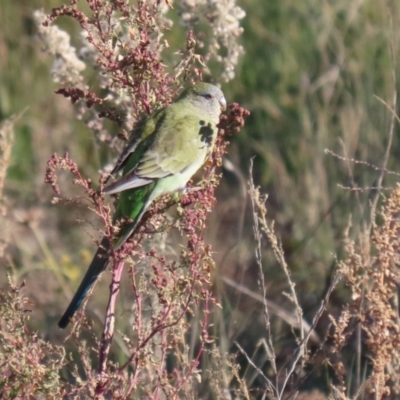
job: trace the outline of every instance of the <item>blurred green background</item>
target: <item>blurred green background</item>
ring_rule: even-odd
[[[245,51],[234,80],[222,86],[229,102],[238,102],[252,112],[244,129],[232,139],[228,156],[234,170],[225,170],[222,184],[218,191],[218,204],[210,219],[208,241],[212,243],[216,261],[215,282],[216,292],[224,307],[215,333],[227,350],[232,350],[232,340],[238,340],[251,355],[259,339],[265,336],[261,303],[242,292],[243,287],[259,295],[257,267],[255,263],[251,208],[245,192],[250,158],[254,156],[254,180],[268,196],[268,219],[276,221],[276,231],[281,240],[306,319],[311,320],[327,287],[336,256],[341,257],[345,229],[352,216],[352,235],[369,223],[369,203],[377,193],[367,189],[376,185],[380,173],[366,166],[343,162],[325,153],[325,149],[379,166],[383,164],[392,114],[376,97],[392,105],[394,93],[398,89],[400,29],[400,2],[385,0],[335,0],[242,0],[239,5],[246,11],[242,41]],[[52,59],[41,51],[41,46],[36,38],[32,12],[39,7],[47,11],[63,2],[56,0],[2,0],[0,6],[0,121],[27,109],[16,125],[12,159],[8,172],[4,196],[9,212],[9,254],[3,263],[2,281],[6,266],[11,267],[15,281],[27,280],[26,293],[36,303],[30,324],[52,342],[58,342],[66,335],[57,329],[56,323],[79,281],[94,250],[87,223],[78,223],[77,219],[89,219],[86,209],[74,203],[67,206],[55,206],[50,203],[54,193],[43,183],[46,162],[52,153],[68,151],[85,174],[94,178],[105,160],[104,149],[99,149],[89,129],[74,117],[74,111],[68,100],[53,93],[58,86],[51,81],[50,71]],[[293,310],[283,293],[288,285],[267,243],[264,247],[264,268],[268,298],[284,310]],[[283,359],[295,345],[291,337],[290,322],[272,315],[276,352]],[[388,165],[389,169],[396,170],[400,147],[396,125]],[[335,315],[346,299],[346,289],[340,286],[333,296],[330,311]],[[102,311],[106,299],[103,291],[97,290],[88,308]],[[68,20],[60,24],[71,32],[73,43],[77,27]],[[337,184],[367,188],[362,192],[342,189]],[[385,177],[383,185],[389,187],[395,185],[396,178]],[[322,336],[326,327],[323,320],[317,330]],[[327,377],[319,380],[318,386],[327,386]],[[66,191],[74,189],[61,177]],[[176,41],[185,41],[178,31]],[[228,284],[231,280],[237,283],[236,289]]]

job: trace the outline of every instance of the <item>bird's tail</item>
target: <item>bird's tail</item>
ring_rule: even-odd
[[[77,310],[96,281],[98,277],[105,269],[109,260],[108,250],[110,249],[110,242],[108,238],[104,237],[80,285],[68,307],[58,323],[58,325],[62,330],[66,327]]]
[[[114,224],[121,218],[129,217],[132,221],[122,226],[120,231],[113,242],[113,246],[114,250],[118,250],[134,232],[140,222],[142,217],[152,200],[151,193],[156,183],[151,184],[139,189],[133,189],[125,191],[121,196],[119,205],[114,216]],[[62,329],[66,327],[96,281],[98,277],[105,269],[109,260],[110,240],[106,237],[104,237],[76,293],[64,314],[57,325]]]

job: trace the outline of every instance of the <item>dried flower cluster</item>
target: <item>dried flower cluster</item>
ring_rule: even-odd
[[[244,29],[240,27],[240,20],[244,18],[245,14],[244,10],[237,6],[235,0],[177,0],[177,4],[182,13],[181,17],[181,21],[184,25],[194,29],[199,25],[204,26],[208,25],[210,33],[210,40],[205,39],[200,41],[199,45],[206,47],[204,59],[206,63],[214,59],[222,66],[222,79],[226,81],[232,80],[235,76],[235,70],[240,58],[244,51],[242,46],[237,42]]]
[[[70,98],[73,103],[77,105],[77,116],[84,120],[100,141],[105,141],[110,144],[112,138],[104,126],[104,118],[114,121],[125,131],[130,131],[143,112],[150,113],[155,107],[166,106],[183,82],[187,78],[198,79],[209,60],[214,57],[222,66],[222,76],[225,81],[233,79],[235,68],[244,49],[237,43],[242,30],[238,24],[245,14],[236,4],[234,0],[209,2],[200,1],[178,2],[183,11],[181,19],[185,26],[193,27],[199,15],[203,15],[210,29],[208,39],[196,38],[190,28],[187,34],[186,46],[173,54],[178,58],[172,76],[170,67],[162,62],[163,54],[170,49],[164,37],[165,31],[172,28],[172,20],[165,15],[172,5],[169,1],[139,0],[135,6],[126,1],[116,2],[104,1],[88,2],[91,14],[87,15],[80,11],[77,2],[54,9],[48,18],[42,11],[36,11],[34,16],[38,29],[38,33],[45,50],[54,57],[52,72],[53,80],[63,86],[58,93]],[[81,35],[82,45],[78,51],[70,45],[69,34],[50,23],[62,16],[73,17],[82,27]],[[99,97],[88,84],[83,75],[85,67],[95,70],[99,88],[107,95]],[[196,49],[205,45],[209,45],[203,57],[196,53]]]
[[[160,7],[155,3],[139,1],[137,7],[123,2],[112,2],[104,1],[90,3],[91,15],[86,16],[74,1],[69,5],[54,9],[49,17],[39,10],[35,14],[40,36],[50,54],[56,57],[51,71],[56,82],[60,82],[64,86],[57,92],[71,99],[77,106],[78,117],[84,120],[100,141],[110,142],[112,138],[104,126],[104,118],[110,119],[126,130],[130,131],[142,112],[150,113],[155,105],[160,106],[168,103],[174,91],[173,82],[162,63],[160,56],[166,44],[161,41],[163,31],[157,23],[157,16],[166,8]],[[82,29],[81,35],[82,46],[78,52],[69,45],[69,35],[50,23],[61,16],[69,16],[78,21]],[[95,69],[99,88],[107,94],[101,98],[91,88],[81,74],[85,66]]]
[[[254,215],[255,236],[257,244],[256,256],[259,267],[259,280],[265,314],[266,327],[265,354],[274,372],[267,375],[247,353],[236,343],[239,350],[246,358],[249,364],[263,380],[263,394],[273,399],[291,398],[307,379],[307,366],[312,366],[315,370],[319,364],[335,376],[330,383],[331,397],[337,399],[349,400],[349,393],[355,393],[354,398],[376,399],[397,398],[400,392],[400,366],[399,362],[400,350],[400,337],[398,301],[398,285],[400,281],[400,274],[398,270],[400,243],[400,184],[396,187],[384,201],[380,211],[375,215],[377,202],[371,205],[372,221],[370,226],[364,226],[362,231],[357,233],[356,239],[350,239],[350,223],[345,235],[345,249],[347,254],[345,260],[338,262],[323,300],[310,326],[302,319],[303,311],[298,302],[294,284],[291,278],[282,247],[275,233],[273,224],[269,224],[266,219],[265,197],[261,196],[250,180],[250,191]],[[266,298],[268,294],[264,282],[261,253],[261,243],[262,233],[267,237],[275,258],[282,268],[287,278],[289,291],[286,296],[294,306],[296,321],[292,326],[301,330],[296,338],[298,343],[292,354],[285,359],[281,368],[282,362],[276,356],[274,335],[270,328],[270,307]],[[350,291],[349,301],[345,303],[340,313],[327,314],[330,324],[324,333],[325,337],[318,337],[318,349],[312,349],[308,343],[321,318],[328,310],[328,301],[333,291],[341,279]],[[372,166],[364,162],[356,161],[365,165]]]
[[[234,103],[226,115],[221,117],[219,136],[216,147],[206,167],[205,178],[197,189],[191,189],[183,196],[166,196],[156,201],[143,217],[134,236],[117,251],[111,253],[112,280],[101,339],[92,338],[98,347],[98,374],[93,373],[88,349],[78,343],[78,349],[86,376],[86,381],[69,389],[70,394],[93,397],[113,394],[113,398],[126,398],[133,395],[148,398],[159,398],[162,392],[165,398],[192,397],[201,373],[199,366],[202,355],[211,342],[208,332],[210,306],[217,301],[211,296],[210,275],[214,264],[210,246],[204,242],[203,235],[206,225],[206,219],[216,201],[214,192],[221,178],[217,171],[227,147],[226,136],[241,129],[248,112]],[[103,125],[105,117],[129,132],[143,115],[168,104],[185,79],[198,80],[202,73],[197,66],[201,60],[195,52],[196,41],[193,31],[188,30],[185,48],[178,52],[179,61],[172,76],[160,58],[168,46],[163,37],[164,30],[171,27],[171,21],[167,18],[168,2],[139,0],[134,6],[124,1],[87,1],[90,11],[89,15],[80,10],[76,1],[56,9],[47,18],[36,12],[37,21],[44,24],[40,31],[50,53],[58,56],[60,51],[44,32],[55,29],[52,35],[65,38],[64,33],[50,24],[61,16],[71,17],[81,25],[83,45],[79,52],[68,50],[69,55],[78,53],[86,66],[94,68],[98,76],[99,91],[90,88],[79,73],[83,70],[75,67],[69,57],[58,57],[63,61],[52,68],[59,74],[62,87],[56,92],[68,98],[76,105],[78,116],[85,119],[100,141],[106,141],[111,148],[115,143]],[[102,194],[106,174],[101,175],[98,183],[99,189],[94,191],[91,180],[85,178],[74,161],[66,154],[62,157],[53,155],[48,162],[45,181],[51,186],[56,194],[55,203],[74,200],[62,195],[57,178],[58,170],[68,171],[73,177],[73,183],[83,188],[83,197],[89,206],[101,219],[103,228],[99,234],[112,240],[116,227],[112,226],[112,212]],[[131,322],[120,321],[116,303],[124,264],[128,264],[132,291]],[[188,317],[201,309],[199,323],[200,341],[193,356],[189,351],[184,334],[189,331]],[[124,362],[117,363],[110,361],[111,345],[114,339],[116,326],[122,327],[126,358]],[[178,228],[184,242],[180,251],[165,252],[166,236],[161,240],[157,232],[169,231],[173,227]],[[82,310],[75,321],[71,337],[79,343],[82,331],[88,327]],[[164,212],[173,205],[177,205],[178,219],[171,224]],[[172,357],[177,360],[172,374],[165,369],[166,360]],[[229,36],[226,26],[224,34],[221,27],[215,34],[220,38]],[[65,71],[73,71],[69,79]],[[214,42],[214,56],[218,53]],[[79,374],[74,371],[74,376],[79,380]],[[99,92],[106,93],[102,98]]]
[[[121,379],[120,375],[128,366],[134,366],[135,373],[126,377],[124,390],[120,389],[121,398],[143,389],[143,379],[147,380],[146,396],[154,396],[161,388],[168,398],[174,398],[181,390],[189,391],[194,386],[201,355],[210,340],[208,334],[208,321],[209,303],[215,301],[210,292],[210,274],[214,265],[211,253],[211,246],[204,243],[203,234],[206,224],[206,219],[215,202],[214,192],[219,183],[220,178],[215,169],[220,164],[228,142],[224,139],[225,135],[239,130],[243,125],[248,112],[236,104],[232,104],[228,115],[221,118],[220,138],[206,170],[206,178],[201,185],[201,189],[191,190],[180,200],[166,196],[158,201],[143,217],[138,233],[119,250],[113,254],[113,287],[110,294],[110,299],[102,341],[100,343],[100,360],[99,371],[102,377],[101,381],[88,370],[87,375],[92,377],[91,383],[87,382],[84,386],[86,393],[94,391],[98,394],[108,393]],[[121,367],[108,362],[109,344],[112,340],[115,321],[115,298],[117,294],[124,260],[134,254],[131,262],[130,273],[133,292],[133,320],[131,328],[135,338],[127,335],[124,340],[130,354],[128,359]],[[57,183],[57,170],[68,170],[74,177],[74,183],[83,187],[90,205],[102,219],[105,226],[104,233],[110,237],[113,235],[110,208],[105,204],[100,192],[93,190],[91,182],[83,178],[76,165],[67,154],[62,157],[54,156],[49,160],[46,175],[46,183],[50,184],[58,197],[61,193]],[[161,230],[163,226],[169,228],[162,212],[178,201],[178,217],[176,225],[186,237],[186,244],[179,255],[165,257],[156,246],[147,251],[142,245],[142,241],[154,238],[151,227]],[[189,328],[186,318],[187,314],[192,314],[201,304],[205,304],[201,326],[201,343],[194,360],[190,360],[182,333]],[[169,376],[163,366],[167,356],[175,352],[180,355],[180,368],[175,370],[174,380]],[[147,362],[159,351],[161,355],[156,364]],[[151,308],[144,306],[151,297]],[[147,265],[146,269],[139,269],[140,264]]]
[[[75,85],[83,84],[82,72],[86,67],[85,63],[78,57],[76,50],[70,43],[70,37],[68,33],[60,29],[56,26],[43,26],[47,18],[46,14],[42,10],[37,10],[33,13],[37,28],[37,35],[44,47],[44,50],[50,54],[54,59],[51,72],[54,82],[62,84]]]
[[[59,346],[54,346],[41,339],[34,333],[29,330],[26,325],[32,304],[20,293],[24,283],[18,287],[14,286],[10,280],[7,288],[0,291],[0,377],[0,398],[33,398],[32,394],[44,396],[48,398],[60,398],[59,388],[61,388],[59,371],[65,363],[65,350]]]
[[[400,356],[400,333],[398,309],[396,305],[397,289],[400,275],[398,270],[400,243],[400,186],[398,185],[386,200],[378,216],[379,224],[374,224],[370,239],[367,235],[362,235],[357,243],[349,239],[346,240],[347,259],[339,264],[340,271],[346,279],[352,294],[352,301],[343,311],[342,315],[334,325],[334,353],[338,353],[347,343],[359,323],[365,337],[365,344],[368,351],[368,358],[372,369],[363,387],[367,392],[374,393],[375,398],[381,398],[391,395],[391,389],[397,396],[400,392],[400,383],[399,378],[400,366],[398,361]],[[340,372],[341,392],[345,394],[345,383],[346,373],[343,364],[339,363],[335,369]]]
[[[5,180],[11,157],[11,152],[14,140],[14,123],[20,116],[14,116],[0,123],[0,223],[3,228],[0,237],[0,259],[4,257],[6,248],[9,240],[9,222],[6,217],[7,213],[7,209],[3,197],[3,192]]]

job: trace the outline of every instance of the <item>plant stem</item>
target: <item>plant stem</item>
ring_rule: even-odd
[[[106,365],[114,333],[115,321],[115,310],[116,302],[119,291],[120,285],[120,281],[123,269],[124,263],[122,260],[114,264],[113,273],[113,278],[110,287],[110,294],[109,301],[107,307],[105,321],[101,340],[100,344],[99,357],[99,365],[98,370],[99,374],[103,373],[106,369]]]

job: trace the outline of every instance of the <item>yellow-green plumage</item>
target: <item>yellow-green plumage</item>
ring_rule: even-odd
[[[151,203],[160,196],[183,189],[194,174],[204,163],[212,151],[218,131],[217,127],[221,110],[225,109],[226,103],[222,91],[212,84],[201,83],[185,90],[175,102],[140,121],[133,132],[128,145],[118,160],[111,174],[115,175],[122,171],[122,176],[104,190],[107,194],[121,193],[114,217],[114,224],[122,219],[132,220],[132,222],[123,225],[113,243],[114,249],[118,249],[134,232],[142,216]],[[85,276],[69,306],[58,324],[60,328],[65,328],[95,282],[108,263],[110,244],[108,238],[104,238]]]

